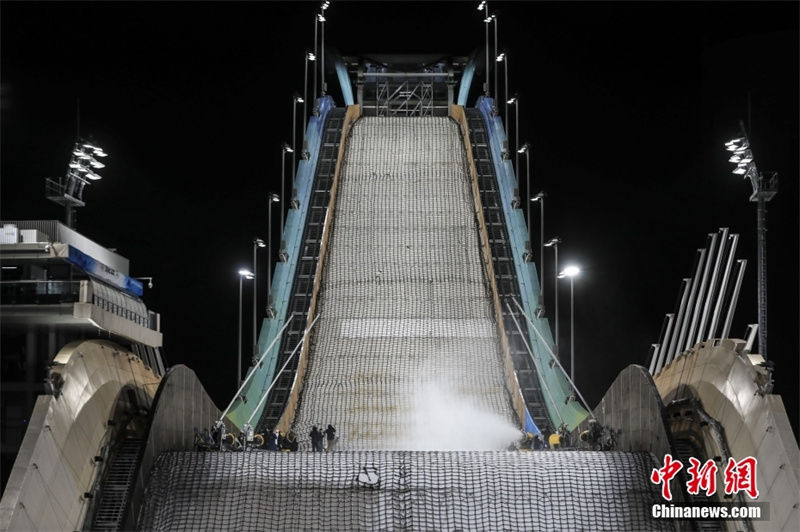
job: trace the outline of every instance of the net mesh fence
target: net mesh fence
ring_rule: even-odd
[[[331,234],[319,294],[319,320],[312,334],[307,372],[293,428],[306,451],[310,446],[308,435],[313,425],[337,427],[339,450],[373,449],[480,448],[487,443],[467,435],[477,421],[493,415],[496,419],[487,423],[515,424],[504,374],[499,340],[487,281],[480,254],[478,230],[465,152],[458,125],[448,118],[430,117],[420,118],[364,117],[352,127],[342,165]],[[457,411],[473,413],[443,442],[428,442],[443,425],[441,419]]]
[[[648,480],[649,471],[657,466],[649,453],[549,451],[527,452],[480,451],[464,452],[358,451],[331,453],[230,452],[174,452],[161,454],[152,474],[138,528],[146,530],[588,530],[673,530],[673,523],[650,518],[651,505],[661,501],[658,487]]]

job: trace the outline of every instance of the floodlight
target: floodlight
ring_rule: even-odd
[[[280,197],[278,196],[278,194],[274,194],[274,193],[270,195],[269,198],[271,201],[276,203],[280,202]]]
[[[490,23],[492,21],[492,17],[491,16],[484,19],[485,24],[486,23]]]
[[[530,200],[532,202],[537,202],[541,200],[546,197],[546,196],[545,192],[541,191],[539,192],[538,192],[536,196],[531,197]]]
[[[96,149],[96,147],[91,144],[87,143],[83,143],[82,146],[89,149]]]
[[[747,169],[744,167],[738,167],[732,171],[735,174],[739,175],[743,175],[747,173]]]
[[[317,18],[318,22],[325,22],[326,20],[324,16],[320,13],[321,14],[317,14]]]
[[[561,243],[561,239],[558,237],[554,237],[544,244],[545,247],[551,247],[556,246]]]
[[[572,265],[565,267],[563,271],[559,274],[558,278],[570,277],[574,277],[580,274],[581,271],[579,267]]]
[[[505,53],[503,52],[496,56],[496,62],[503,62],[505,58]]]
[[[105,153],[102,149],[98,148],[93,151],[93,155],[100,157],[107,157],[107,153]]]
[[[304,103],[304,100],[302,96],[296,95],[294,98],[294,102],[297,103]]]
[[[511,98],[505,103],[512,105],[517,103],[517,96]]]
[[[526,143],[516,151],[518,151],[518,153],[526,153],[529,149],[530,147],[529,143]]]
[[[751,154],[747,154],[740,160],[740,164],[748,164],[753,161],[753,158]]]
[[[100,175],[92,172],[87,172],[86,177],[87,177],[92,180],[98,180],[102,178]]]
[[[253,273],[246,269],[241,269],[237,272],[241,277],[249,279],[253,279],[255,276]]]
[[[739,155],[735,154],[731,156],[731,157],[729,160],[730,163],[739,163],[741,159]]]
[[[262,247],[266,247],[266,243],[261,239],[259,238],[255,238],[253,243],[259,247],[264,248]]]
[[[316,57],[314,53],[310,52],[307,52],[306,54],[306,58],[310,61],[315,61]]]
[[[283,143],[282,148],[284,152],[288,153],[292,153],[294,150],[287,144],[289,143]]]
[[[484,0],[485,1],[481,1],[476,10],[483,11],[486,5],[486,1]]]
[[[736,138],[729,141],[724,144],[727,146],[729,146],[734,144],[738,144],[746,140],[746,138],[742,137],[738,138]]]

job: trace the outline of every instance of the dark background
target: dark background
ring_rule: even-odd
[[[509,51],[511,88],[520,94],[521,139],[533,142],[533,191],[548,191],[546,237],[561,235],[560,263],[578,262],[585,269],[575,286],[577,381],[591,405],[597,403],[618,372],[630,363],[647,364],[649,345],[657,341],[664,314],[673,311],[682,278],[691,276],[695,249],[705,245],[706,234],[726,225],[741,236],[737,257],[749,260],[732,336],[743,336],[747,324],[757,322],[755,205],[749,202],[750,184],[731,174],[723,142],[737,135],[739,119],[748,120],[748,92],[751,98],[750,131],[758,168],[780,173],[780,192],[769,205],[769,352],[776,365],[776,393],[782,394],[797,434],[798,400],[798,2],[695,2],[552,3],[490,2],[499,20],[500,47]],[[304,51],[313,47],[313,2],[192,3],[2,3],[1,42],[2,179],[0,186],[2,219],[63,219],[63,210],[44,198],[44,178],[63,175],[76,134],[76,100],[80,98],[80,135],[94,140],[109,153],[102,180],[86,188],[87,207],[78,211],[77,230],[131,259],[131,276],[154,276],[154,289],[145,289],[146,304],[162,314],[166,360],[194,368],[219,406],[225,406],[235,388],[238,267],[250,267],[253,236],[266,237],[266,192],[280,190],[280,145],[291,138],[291,93],[302,90]],[[334,2],[327,12],[326,42],[346,54],[423,51],[462,56],[483,48],[484,26],[476,2]],[[562,353],[569,349],[568,294],[562,287]],[[245,291],[245,346],[249,343],[251,296]],[[472,106],[484,76],[478,76],[469,99]],[[330,91],[341,105],[334,76],[328,76]],[[554,271],[549,252],[545,271]],[[266,304],[262,288],[258,308]]]

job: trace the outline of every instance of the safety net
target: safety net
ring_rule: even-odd
[[[506,384],[497,327],[479,245],[479,236],[464,146],[458,125],[449,118],[364,117],[354,124],[346,144],[317,307],[320,318],[311,336],[308,366],[293,426],[303,449],[308,450],[310,427],[333,425],[339,437],[338,450],[504,449],[519,433]]]
[[[649,473],[655,465],[650,453],[550,451],[520,452],[430,452],[358,451],[325,453],[240,452],[174,452],[161,454],[152,474],[138,528],[146,530],[593,530],[673,530],[672,522],[650,518],[651,506],[661,501],[659,487],[649,482]]]

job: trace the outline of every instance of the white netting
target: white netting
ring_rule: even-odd
[[[657,464],[650,453],[544,451],[536,452],[423,452],[355,451],[331,453],[283,453],[275,452],[199,453],[179,452],[163,453],[157,461],[148,486],[146,501],[137,525],[140,530],[371,530],[548,530],[619,531],[674,530],[673,521],[652,519],[651,506],[661,501],[659,487],[649,481],[649,473]]]
[[[305,441],[312,425],[335,425],[340,436],[339,449],[498,448],[517,435],[503,368],[493,309],[480,254],[478,232],[465,153],[457,124],[447,118],[368,118],[360,119],[352,129],[343,160],[332,231],[328,246],[318,305],[321,316],[312,336],[309,364],[293,430]],[[478,431],[491,431],[500,439],[473,437]]]

